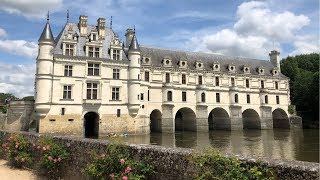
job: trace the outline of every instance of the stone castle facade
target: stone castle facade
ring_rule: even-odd
[[[39,133],[55,133],[95,137],[113,133],[145,134],[151,131],[167,132],[184,131],[208,131],[212,129],[222,129],[233,130],[247,128],[265,129],[280,128],[290,128],[288,109],[290,103],[288,78],[281,74],[279,52],[271,51],[269,61],[202,53],[181,51],[139,45],[136,34],[134,29],[127,29],[125,42],[121,42],[119,38],[111,28],[105,26],[106,20],[102,18],[97,19],[97,25],[87,25],[87,16],[80,16],[78,23],[67,22],[55,39],[50,28],[49,19],[46,24],[39,40],[39,53],[36,61],[35,110],[38,116]]]

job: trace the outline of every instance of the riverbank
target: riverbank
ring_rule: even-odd
[[[188,157],[195,152],[194,150],[181,148],[168,148],[159,146],[147,145],[131,145],[127,145],[129,152],[134,155],[138,160],[148,156],[152,157],[149,162],[151,164],[155,167],[155,179],[186,179],[191,178],[190,174],[192,173],[193,168],[188,161]],[[105,148],[110,142],[105,140],[87,139],[71,137],[55,136],[50,136],[62,145],[66,146],[70,151],[71,156],[70,163],[64,168],[63,177],[73,177],[73,179],[85,179],[84,175],[81,173],[88,164],[92,162],[92,152],[95,151],[102,154]],[[246,165],[250,166],[255,164],[259,161],[271,168],[273,168],[276,175],[282,179],[318,179],[319,171],[319,163],[314,163],[298,161],[263,159],[255,159],[250,157],[238,156],[236,157]],[[21,134],[31,143],[37,143],[39,139],[45,135],[23,132],[18,132]],[[0,135],[4,140],[11,136],[12,132],[4,131],[0,131]],[[225,156],[234,156],[229,154]]]

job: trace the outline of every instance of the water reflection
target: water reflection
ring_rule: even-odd
[[[208,133],[192,132],[177,132],[173,134],[163,133],[153,133],[149,135],[142,135],[130,136],[126,138],[120,136],[118,140],[125,142],[136,144],[148,144],[159,145],[167,147],[177,147],[199,149],[207,147],[213,147],[225,152],[231,152],[235,154],[239,154],[257,157],[269,157],[275,159],[286,159],[306,161],[319,162],[319,130],[291,130],[275,129],[273,130],[254,130],[232,131],[215,130]]]

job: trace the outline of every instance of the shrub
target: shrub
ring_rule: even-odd
[[[274,179],[273,173],[271,169],[264,165],[260,162],[257,162],[256,165],[247,165],[242,162],[234,157],[230,158],[224,156],[218,151],[214,149],[210,148],[205,150],[203,154],[192,154],[189,159],[191,164],[193,164],[195,168],[194,171],[194,178],[199,180],[206,179],[265,179]]]
[[[50,138],[44,138],[40,140],[40,142],[39,146],[34,145],[40,152],[41,156],[40,161],[40,167],[44,169],[49,177],[53,179],[59,179],[61,174],[61,167],[67,163],[70,158],[70,154],[65,147],[58,144],[57,142]]]
[[[141,161],[136,161],[131,158],[130,157],[128,149],[126,146],[119,144],[110,144],[105,151],[105,153],[98,155],[94,152],[94,159],[92,163],[88,165],[85,169],[85,173],[91,177],[95,179],[124,179],[122,180],[131,179],[145,179],[154,172],[152,166]]]
[[[31,164],[33,160],[31,154],[30,148],[30,144],[23,136],[19,134],[14,133],[2,144],[2,148],[4,152],[9,160],[10,163],[15,167],[19,168],[30,165]]]
[[[288,113],[292,115],[293,113],[294,115],[295,110],[294,105],[289,105],[288,108]]]

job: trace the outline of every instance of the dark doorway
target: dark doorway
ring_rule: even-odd
[[[182,108],[178,110],[175,116],[175,131],[196,131],[196,116],[193,110],[189,108]]]
[[[85,123],[84,121],[85,134],[85,138],[98,138],[99,130],[99,115],[97,113],[93,112],[89,112],[84,115]]]
[[[150,131],[153,132],[161,132],[161,122],[162,116],[160,111],[156,109],[152,111],[150,115]]]

